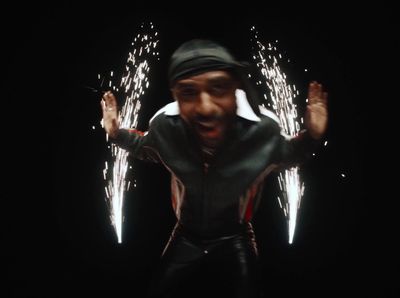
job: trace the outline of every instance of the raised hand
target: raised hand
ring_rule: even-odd
[[[118,116],[118,110],[117,101],[115,97],[112,93],[113,92],[109,91],[105,93],[104,94],[100,103],[102,108],[103,114],[103,125],[106,132],[111,138],[115,138],[117,135],[119,127]]]
[[[310,83],[308,91],[308,103],[305,118],[305,126],[312,138],[317,139],[315,140],[321,139],[327,129],[328,117],[327,99],[328,95],[326,91],[324,93],[322,85],[314,81]]]

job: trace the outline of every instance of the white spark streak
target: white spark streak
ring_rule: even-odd
[[[121,77],[120,82],[120,86],[125,97],[125,102],[119,114],[120,128],[136,128],[138,123],[138,118],[141,105],[141,99],[149,85],[148,77],[150,69],[149,64],[151,57],[150,50],[155,50],[158,44],[158,40],[154,39],[157,34],[152,26],[146,34],[140,33],[135,37],[124,68],[125,72]],[[112,171],[108,174],[108,167],[107,162],[103,173],[107,184],[105,188],[110,214],[110,218],[118,239],[118,243],[122,243],[123,205],[125,192],[128,191],[131,183],[126,176],[129,167],[128,152],[111,143],[111,167]],[[142,23],[142,31],[147,30]],[[111,72],[112,78],[115,72]],[[113,84],[110,81],[109,88]]]
[[[284,133],[291,136],[296,136],[300,130],[300,125],[297,119],[298,114],[296,105],[292,101],[299,93],[295,85],[287,84],[286,75],[280,68],[279,61],[282,57],[281,53],[277,53],[276,40],[274,44],[268,42],[268,47],[264,46],[258,39],[254,25],[251,30],[253,33],[253,39],[255,43],[256,52],[253,56],[269,90],[269,96],[272,106],[280,121]],[[279,204],[284,213],[288,223],[288,231],[289,243],[292,244],[296,225],[297,214],[304,188],[304,184],[300,180],[298,167],[293,167],[280,173],[278,177],[279,186],[282,193],[283,205],[281,203],[281,199],[278,197]],[[267,94],[264,94],[264,99],[268,98]],[[269,102],[266,105],[271,106]],[[303,123],[302,117],[300,122]]]

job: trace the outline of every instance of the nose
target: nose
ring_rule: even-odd
[[[206,92],[204,91],[200,93],[199,100],[196,108],[196,112],[199,116],[206,117],[211,117],[215,115],[216,113],[216,106],[212,99],[212,97]]]

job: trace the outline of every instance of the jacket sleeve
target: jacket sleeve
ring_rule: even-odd
[[[279,168],[287,168],[300,165],[304,163],[309,160],[314,152],[320,147],[321,141],[313,139],[310,135],[307,130],[301,130],[297,136],[291,137],[285,136],[281,134],[279,156]]]
[[[148,132],[142,132],[138,130],[134,129],[119,129],[117,136],[114,138],[110,139],[110,141],[119,147],[128,151],[135,158],[146,161],[155,162],[159,162],[159,158],[155,146],[154,138],[151,132],[151,128]]]

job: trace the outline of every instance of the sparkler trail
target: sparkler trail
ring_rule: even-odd
[[[296,136],[300,130],[300,125],[297,119],[298,118],[297,107],[292,101],[299,93],[295,86],[287,84],[286,76],[279,66],[279,59],[282,59],[282,55],[278,53],[276,46],[277,41],[264,46],[258,39],[258,34],[254,25],[251,29],[252,37],[254,44],[254,52],[253,57],[269,90],[269,98],[265,92],[264,97],[268,106],[271,107],[271,103],[267,101],[268,97],[272,103],[272,108],[277,115],[279,119],[284,132],[291,137]],[[283,201],[278,197],[279,206],[283,209],[288,225],[288,231],[289,243],[292,244],[295,231],[298,210],[300,206],[302,196],[304,192],[304,183],[300,182],[299,167],[293,167],[283,171],[279,174],[278,179]],[[303,118],[299,119],[303,124]],[[262,84],[259,81],[257,85]]]
[[[160,55],[156,50],[159,42],[157,38],[158,34],[154,28],[154,26],[151,22],[148,24],[142,24],[140,30],[132,43],[131,51],[129,52],[124,71],[120,80],[119,89],[113,85],[114,72],[110,72],[110,79],[106,87],[117,92],[121,92],[125,98],[125,102],[119,114],[119,118],[120,128],[136,128],[138,123],[138,118],[141,107],[141,99],[150,84],[148,77],[150,70],[149,61],[153,60]],[[106,160],[103,175],[106,184],[105,189],[106,199],[110,212],[110,218],[118,239],[118,243],[122,243],[122,234],[123,212],[124,196],[125,192],[129,190],[130,184],[126,176],[129,166],[128,158],[129,152],[111,143],[110,149],[111,153],[111,166]],[[101,77],[99,74],[98,78],[100,81]],[[108,142],[108,134],[106,137]]]

